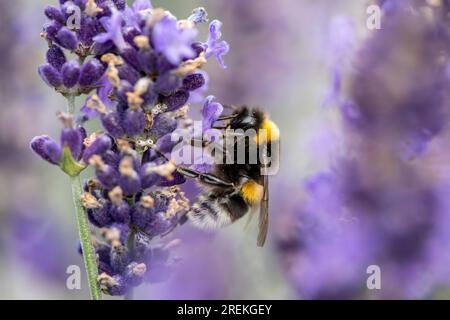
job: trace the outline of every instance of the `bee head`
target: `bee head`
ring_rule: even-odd
[[[264,120],[264,115],[261,111],[257,110],[250,110],[247,106],[243,106],[236,112],[236,116],[231,120],[230,124],[230,128],[235,130],[237,129],[241,129],[245,130],[250,129],[254,129],[256,130],[261,127]]]

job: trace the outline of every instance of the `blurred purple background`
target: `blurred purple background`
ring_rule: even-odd
[[[430,52],[447,60],[449,49],[423,40],[434,27],[426,24],[421,28],[404,30],[394,23],[391,34],[379,34],[366,28],[366,11],[369,1],[351,0],[245,0],[152,0],[154,7],[163,6],[179,17],[187,17],[193,8],[204,5],[211,19],[220,19],[224,24],[223,35],[231,46],[231,53],[224,59],[228,68],[222,73],[217,64],[208,65],[209,91],[223,103],[264,107],[280,127],[282,138],[281,170],[271,181],[271,230],[266,248],[256,248],[256,222],[245,228],[247,218],[213,235],[205,234],[188,226],[182,228],[174,235],[184,241],[175,253],[180,260],[173,276],[162,284],[141,286],[134,297],[146,299],[286,299],[309,298],[420,298],[445,297],[450,278],[449,271],[450,213],[446,198],[449,182],[446,164],[449,160],[446,124],[440,125],[438,130],[428,122],[415,120],[449,116],[436,110],[447,110],[444,74],[437,72],[444,67],[426,64]],[[43,7],[57,2],[44,0],[6,2],[0,1],[0,99],[0,182],[0,299],[84,299],[88,294],[83,273],[82,290],[67,290],[66,285],[66,267],[83,263],[77,252],[77,232],[68,179],[63,173],[37,159],[29,150],[29,142],[33,136],[45,133],[56,138],[60,129],[54,115],[65,107],[65,100],[43,84],[37,73],[37,66],[43,61],[46,44],[39,36],[44,20]],[[366,287],[368,265],[380,265],[382,272],[382,290],[370,291]],[[357,131],[359,123],[347,123],[347,118],[366,113],[375,117],[370,133]],[[412,78],[427,74],[420,88],[413,87],[407,92],[416,94],[414,101],[395,94],[412,85],[394,71]],[[419,111],[411,113],[409,106],[422,99]],[[416,118],[401,130],[405,114]],[[405,150],[387,142],[397,140],[408,145]],[[364,75],[359,78],[353,74],[356,67],[364,69]],[[398,44],[399,39],[407,39],[415,45]],[[361,59],[374,51],[378,53],[367,60]],[[431,98],[442,95],[441,105]],[[428,86],[439,91],[429,96]],[[411,64],[402,64],[397,54]],[[421,73],[407,73],[416,67]],[[349,108],[349,103],[358,103],[357,107]]]

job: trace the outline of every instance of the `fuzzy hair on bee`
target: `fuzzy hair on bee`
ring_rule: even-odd
[[[214,230],[229,225],[238,220],[259,206],[259,232],[257,242],[258,246],[264,246],[267,234],[269,221],[268,217],[269,185],[267,175],[263,175],[261,170],[266,164],[259,160],[254,164],[247,161],[250,157],[246,154],[245,163],[219,164],[215,165],[213,172],[204,174],[185,169],[184,175],[198,178],[204,189],[187,214],[190,221],[197,227],[208,230]],[[280,132],[276,124],[270,120],[266,114],[259,110],[250,109],[244,106],[238,108],[234,107],[234,111],[231,115],[222,117],[219,121],[230,121],[220,129],[245,130],[253,129],[256,133],[255,140],[259,154],[265,146],[269,153],[272,151],[271,144],[279,142]],[[245,141],[245,152],[250,153],[250,141]],[[232,148],[236,154],[238,149],[235,142]],[[224,158],[229,151],[224,149]]]

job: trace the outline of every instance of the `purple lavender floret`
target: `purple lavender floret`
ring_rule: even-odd
[[[44,26],[42,37],[48,42],[47,63],[39,67],[39,73],[45,82],[69,99],[85,94],[89,95],[80,110],[82,114],[73,120],[73,116],[61,115],[64,125],[59,145],[45,135],[32,140],[32,149],[45,160],[58,166],[69,175],[75,176],[91,165],[96,175],[86,182],[81,200],[90,222],[94,227],[102,229],[102,237],[95,241],[100,276],[99,281],[106,294],[123,295],[143,282],[161,282],[169,276],[172,268],[169,252],[171,245],[156,244],[164,236],[172,232],[180,223],[189,209],[189,201],[180,189],[186,180],[166,157],[183,139],[173,141],[172,133],[180,127],[189,130],[192,125],[188,112],[191,93],[199,99],[205,90],[207,75],[201,69],[207,62],[207,57],[216,56],[221,62],[229,47],[221,40],[220,22],[214,20],[207,45],[197,39],[199,25],[207,21],[207,14],[204,8],[197,8],[188,19],[180,20],[167,11],[153,8],[149,0],[136,0],[130,7],[124,0],[80,0],[76,1],[60,1],[60,7],[47,7],[45,14],[50,21]],[[86,122],[97,118],[102,126],[102,130],[87,136],[82,126]],[[73,28],[70,14],[79,9],[81,13],[79,28]],[[69,53],[77,57],[68,61]],[[207,118],[209,124],[213,119]]]
[[[50,48],[49,48],[46,54],[47,62],[52,66],[58,70],[62,70],[61,69],[66,62],[67,60],[65,55],[63,51],[58,47],[52,47]]]
[[[73,158],[78,160],[81,156],[83,149],[83,136],[82,136],[80,131],[76,128],[68,127],[70,128],[64,128],[61,133],[61,145],[64,149],[64,147],[68,147],[70,150]]]
[[[52,139],[45,135],[44,136],[40,136],[33,138],[30,145],[32,150],[38,155],[46,161],[50,163],[55,165],[59,165],[62,155],[62,150],[60,146]]]
[[[78,44],[78,40],[76,36],[72,31],[65,27],[61,27],[56,35],[56,38],[57,44],[61,46],[61,47],[69,50],[73,52],[77,49]]]
[[[95,85],[100,79],[103,76],[105,69],[102,63],[98,60],[94,58],[86,62],[81,69],[79,82],[80,86],[87,87]]]
[[[39,67],[38,72],[44,82],[51,87],[57,88],[61,86],[62,84],[62,78],[60,73],[56,68],[49,64],[44,64]]]
[[[203,107],[203,132],[207,130],[212,128],[214,123],[218,120],[222,113],[224,109],[222,105],[218,102],[214,102],[215,98],[214,96],[210,96],[206,98],[206,101]]]
[[[119,51],[124,49],[128,47],[127,43],[126,43],[122,33],[122,28],[123,16],[119,10],[113,9],[110,17],[103,17],[100,21],[102,25],[106,32],[100,34],[92,39],[97,43],[103,44],[109,41],[113,43]]]
[[[195,54],[194,50],[192,48],[192,44],[197,35],[198,31],[194,28],[190,28],[180,29],[175,18],[170,16],[167,16],[157,22],[152,32],[152,42],[154,45],[157,52],[164,54],[168,61],[174,65],[178,64],[186,58],[194,58]]]
[[[64,86],[69,89],[74,87],[79,81],[81,69],[80,70],[80,65],[76,60],[72,60],[72,61],[67,62],[62,66],[61,70],[61,74]]]
[[[206,57],[215,56],[219,62],[222,68],[226,68],[223,58],[223,56],[229,52],[230,48],[229,44],[225,41],[220,41],[222,35],[221,31],[222,25],[221,21],[215,20],[210,23],[210,31],[207,43],[206,44]]]

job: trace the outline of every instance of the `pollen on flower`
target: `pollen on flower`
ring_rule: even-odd
[[[154,199],[150,196],[146,195],[148,196],[143,196],[140,201],[143,207],[148,208],[148,209],[153,208],[154,204]]]
[[[154,167],[150,167],[147,169],[147,173],[155,173],[165,178],[170,181],[174,180],[173,174],[176,170],[176,166],[172,161],[168,161],[168,162],[162,165]]]
[[[148,18],[146,22],[147,27],[153,27],[154,25],[165,17],[171,14],[167,11],[162,8],[155,8],[150,10],[151,15]]]
[[[99,133],[97,132],[93,132],[90,136],[86,137],[83,141],[83,145],[86,147],[87,147],[91,146],[94,141],[99,137]]]
[[[102,206],[95,197],[91,194],[86,192],[81,195],[81,200],[83,207],[87,208],[88,209],[97,209],[102,207]]]
[[[108,67],[107,73],[106,74],[109,80],[114,88],[120,88],[121,86],[121,81],[119,76],[119,72],[115,65],[114,64],[110,64]]]
[[[123,193],[122,189],[118,186],[115,187],[115,188],[111,190],[108,194],[108,196],[112,203],[117,206],[121,205],[123,201]]]
[[[182,63],[178,69],[176,69],[174,73],[179,76],[184,76],[190,74],[203,67],[207,62],[207,60],[204,52],[202,52],[198,57],[194,59],[188,60]]]
[[[98,6],[95,1],[96,0],[87,0],[87,2],[85,6],[85,12],[88,16],[93,17],[95,17],[98,13],[102,13],[103,11],[103,9]]]
[[[168,209],[165,214],[166,218],[172,218],[179,212],[180,208],[180,207],[176,199],[172,199],[169,204]]]
[[[127,92],[126,94],[127,96],[129,107],[135,110],[137,110],[140,108],[144,101],[142,97],[138,94],[135,92]]]
[[[133,40],[137,47],[141,49],[150,49],[150,44],[149,39],[147,36],[141,35],[140,36],[136,36]]]
[[[105,286],[109,288],[117,285],[118,283],[114,278],[110,276],[106,273],[103,273],[98,276],[98,283],[99,281],[100,285]]]
[[[101,171],[105,171],[105,168],[106,166],[104,162],[100,156],[98,155],[93,155],[89,160],[89,164],[93,166],[98,170]]]
[[[190,29],[195,27],[195,23],[193,21],[187,20],[179,20],[178,23],[178,27],[181,29]]]
[[[119,171],[123,176],[132,177],[136,176],[137,174],[133,167],[133,160],[131,157],[127,156],[122,159],[119,166]]]
[[[96,94],[89,98],[89,99],[87,102],[87,107],[96,111],[101,114],[105,114],[107,113],[107,109],[105,105],[101,99]]]
[[[102,55],[101,60],[102,62],[106,63],[111,66],[118,66],[123,65],[124,62],[122,58],[112,53],[110,53]]]
[[[186,196],[184,192],[179,192],[179,194],[180,200],[179,198],[178,203],[182,209],[183,208],[186,211],[190,209],[190,201]]]
[[[123,153],[126,154],[132,154],[134,153],[132,148],[130,144],[127,140],[123,139],[117,139],[116,141],[118,149]]]
[[[127,92],[126,94],[128,99],[128,103],[130,107],[131,108],[137,110],[141,107],[144,102],[144,100],[142,97],[148,90],[152,82],[149,78],[142,78],[135,84],[134,91],[135,92]]]

